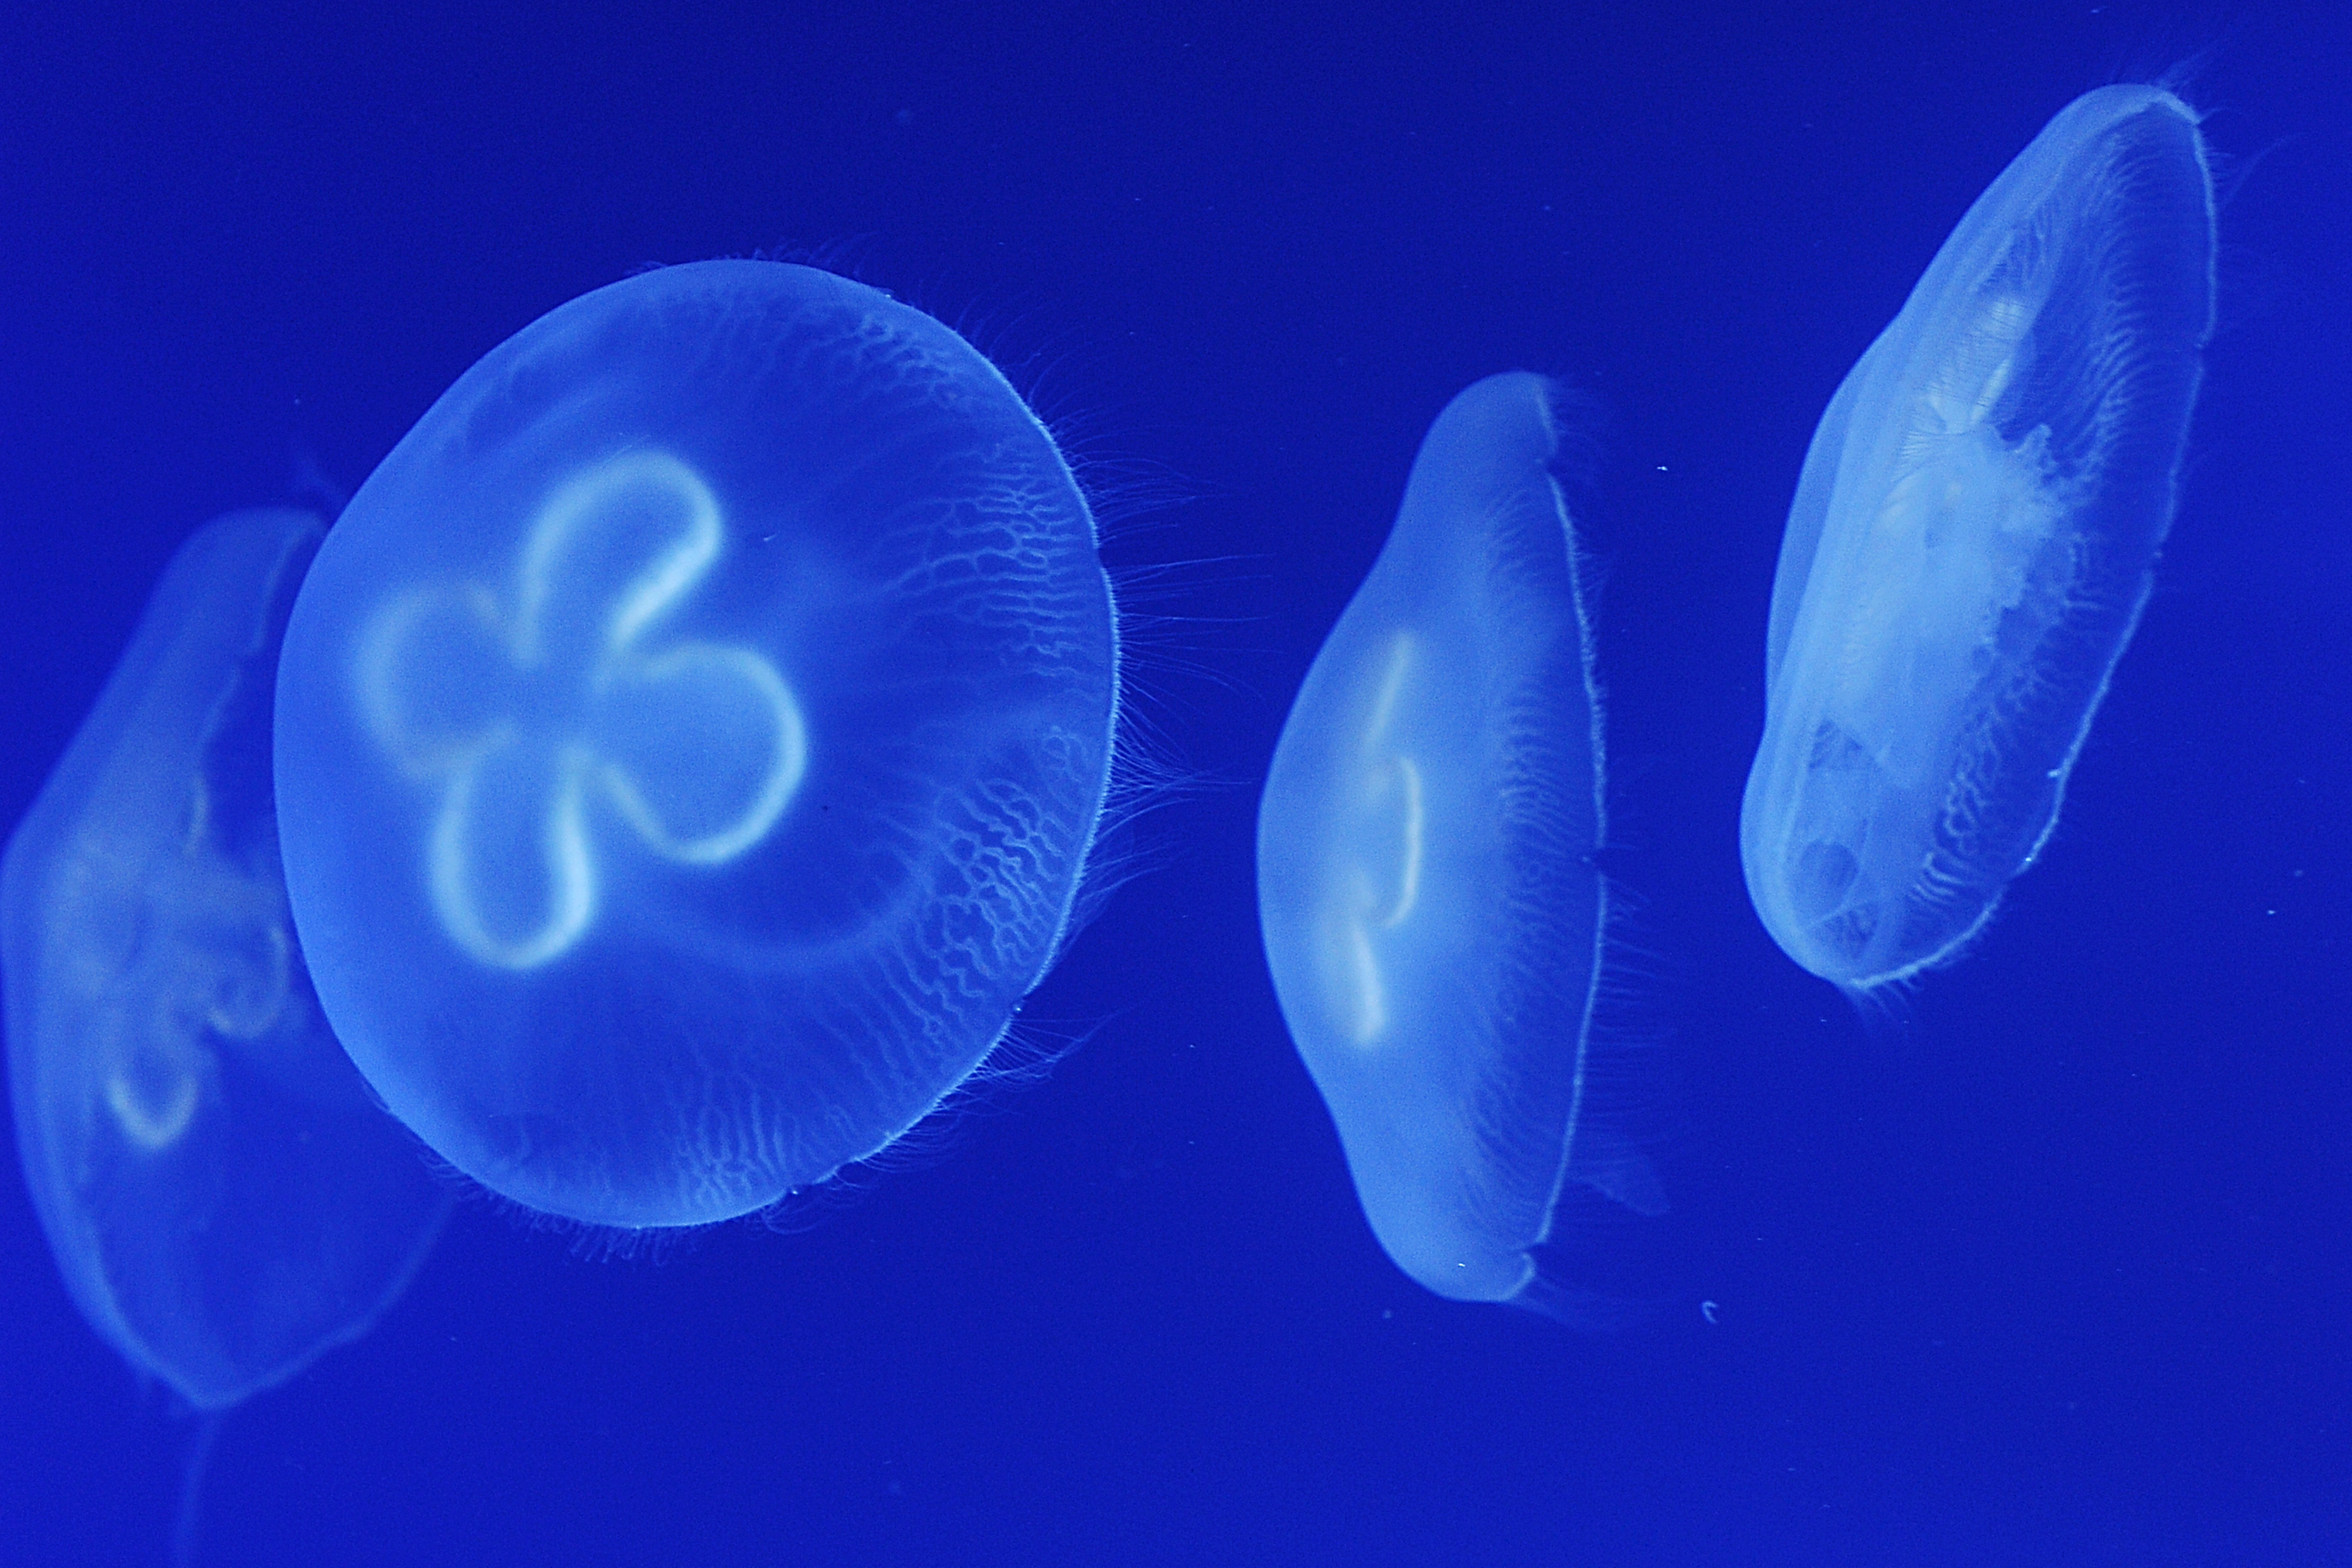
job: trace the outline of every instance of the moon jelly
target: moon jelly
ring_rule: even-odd
[[[1557,1296],[1528,1254],[1549,1237],[1564,1180],[1579,1180],[1645,1214],[1664,1208],[1652,1172],[1594,1117],[1585,1069],[1609,897],[1591,857],[1604,832],[1601,726],[1575,538],[1552,468],[1560,455],[1562,393],[1542,377],[1508,373],[1476,382],[1444,409],[1422,444],[1391,537],[1308,671],[1273,758],[1258,822],[1258,895],[1266,955],[1287,1026],[1334,1118],[1370,1228],[1403,1271],[1443,1297],[1547,1306]]]
[[[194,537],[173,561],[98,703],[9,843],[0,878],[0,961],[5,961],[11,1082],[22,1158],[35,1204],[70,1291],[89,1323],[124,1356],[203,1408],[222,1408],[291,1376],[325,1350],[360,1336],[399,1293],[434,1239],[448,1200],[407,1134],[378,1109],[319,1014],[288,919],[269,783],[270,695],[279,634],[322,525],[305,512],[258,511],[225,517]]]
[[[974,1070],[1056,953],[1104,797],[1118,690],[1115,616],[1088,508],[1054,441],[1002,377],[955,333],[877,291],[804,267],[728,260],[653,271],[571,301],[500,345],[443,395],[362,486],[320,549],[291,618],[278,685],[277,768],[292,906],[328,1019],[389,1108],[462,1172],[532,1210],[626,1228],[704,1223],[754,1210],[888,1145]]]
[[[2141,611],[2175,506],[2176,480],[2212,316],[2214,225],[2208,160],[2193,112],[2159,88],[2114,86],[2086,94],[2060,113],[1969,210],[1895,319],[1853,369],[1830,402],[1805,459],[1777,570],[1769,626],[1766,727],[1745,794],[1740,835],[1747,883],[1763,925],[1800,966],[1857,994],[1949,960],[1987,924],[2007,883],[2032,862],[2053,827],[2069,771]]]

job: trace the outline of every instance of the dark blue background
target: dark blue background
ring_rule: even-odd
[[[1332,9],[761,7],[736,16],[551,7],[456,16],[310,5],[231,21],[12,13],[0,80],[0,822],[20,814],[96,693],[169,552],[211,514],[289,497],[300,461],[351,487],[462,369],[544,309],[650,262],[806,247],[961,326],[1028,391],[1108,497],[1109,559],[1136,590],[1135,714],[1203,784],[1139,825],[1148,862],[1032,1005],[1042,1042],[1092,1033],[1041,1082],[1002,1088],[801,1212],[802,1231],[723,1227],[656,1260],[590,1260],[473,1200],[374,1334],[229,1418],[204,1492],[207,1562],[345,1564],[2305,1564],[2351,1561],[2352,1004],[2352,27],[2341,5],[2246,11],[2035,3],[1974,6],[1517,6],[1467,17]],[[1976,954],[1921,988],[1909,1027],[1876,1038],[1764,937],[1738,882],[1735,809],[1759,723],[1765,598],[1790,488],[1820,408],[1972,197],[2073,95],[2196,53],[2224,182],[2221,319],[2158,591],[2082,760],[2058,836]],[[1654,1323],[1601,1338],[1423,1295],[1380,1255],[1274,1005],[1258,948],[1249,868],[1256,784],[1297,679],[1385,535],[1419,434],[1454,391],[1507,367],[1547,370],[1598,394],[1612,417],[1586,525],[1607,574],[1601,624],[1642,1067],[1675,1215],[1576,1241],[1667,1300]],[[0,1192],[0,1561],[160,1562],[187,1426],[77,1320],[14,1176]]]

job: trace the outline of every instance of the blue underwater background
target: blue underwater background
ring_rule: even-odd
[[[598,1257],[475,1196],[374,1332],[228,1416],[202,1479],[199,1562],[262,1564],[2322,1564],[2352,1559],[2352,16],[2344,7],[1664,5],[1637,7],[835,8],[114,12],[46,4],[12,16],[0,71],[0,820],[19,818],[98,692],[172,550],[213,515],[351,489],[467,366],[549,308],[649,264],[760,252],[820,259],[942,317],[992,354],[1064,439],[1099,502],[1131,624],[1130,719],[1187,780],[1117,841],[1131,875],[1027,1008],[1015,1065],[885,1159],[787,1208],[631,1258]],[[2220,319],[2158,590],[2076,768],[2057,834],[1979,946],[1877,1030],[1776,950],[1749,911],[1735,850],[1738,795],[1759,729],[1767,591],[1795,475],[1822,406],[1977,193],[2079,91],[2189,60],[2221,181]],[[1580,517],[1599,566],[1614,821],[1606,868],[1630,894],[1619,1090],[1643,1107],[1673,1213],[1563,1236],[1562,1272],[1659,1306],[1606,1334],[1427,1295],[1381,1254],[1265,977],[1251,882],[1257,785],[1298,678],[1386,536],[1419,437],[1453,392],[1514,367],[1556,374],[1606,412]],[[0,1186],[0,1563],[161,1563],[194,1425],[79,1321],[15,1171]]]

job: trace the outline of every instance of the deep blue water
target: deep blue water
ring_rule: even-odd
[[[1103,503],[1135,625],[1134,716],[1195,783],[1135,825],[1136,874],[1030,1005],[1031,1051],[1083,1040],[1034,1082],[1004,1083],[771,1228],[724,1226],[654,1258],[597,1259],[476,1198],[375,1333],[228,1417],[202,1487],[202,1562],[226,1563],[2307,1564],[2352,1560],[2352,553],[2344,527],[2352,484],[2352,22],[2339,7],[2009,6],[1527,9],[1471,19],[1342,10],[757,13],[279,16],[189,23],[44,5],[11,26],[0,76],[0,821],[19,816],[99,690],[170,552],[217,512],[354,485],[457,373],[546,308],[655,261],[811,253],[965,329],[1063,433]],[[1735,852],[1738,796],[1759,727],[1766,595],[1792,484],[1821,406],[1978,191],[2076,93],[2205,55],[2189,93],[2222,160],[2221,317],[2158,592],[2075,772],[2057,836],[1977,950],[1920,988],[1905,1025],[1875,1032],[1776,950],[1750,914]],[[1428,1296],[1388,1263],[1361,1220],[1328,1120],[1282,1029],[1258,945],[1250,861],[1258,781],[1299,675],[1384,538],[1421,433],[1454,391],[1517,367],[1589,391],[1610,416],[1583,521],[1601,563],[1618,878],[1631,893],[1632,1092],[1647,1097],[1672,1216],[1570,1238],[1564,1261],[1665,1303],[1652,1322],[1602,1336]],[[191,1426],[80,1322],[16,1176],[0,1183],[0,1563],[161,1563]]]

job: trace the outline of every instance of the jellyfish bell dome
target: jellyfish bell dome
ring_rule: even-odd
[[[271,799],[270,685],[279,634],[323,523],[308,512],[271,508],[229,514],[200,529],[175,554],[101,695],[0,856],[0,965],[16,1143],[30,1197],[68,1289],[91,1327],[142,1375],[160,1379],[197,1410],[223,1410],[293,1377],[329,1350],[360,1338],[397,1299],[434,1243],[450,1198],[403,1130],[376,1108],[314,1006],[302,955],[289,935]]]
[[[1632,1099],[1596,1061],[1622,1056],[1596,1037],[1612,896],[1593,853],[1607,840],[1602,714],[1581,548],[1557,476],[1580,435],[1574,395],[1542,376],[1513,371],[1474,382],[1447,405],[1423,438],[1389,541],[1309,667],[1271,759],[1258,821],[1257,883],[1264,949],[1286,1024],[1332,1116],[1370,1229],[1404,1273],[1448,1300],[1507,1302],[1591,1327],[1620,1320],[1632,1307],[1546,1273],[1538,1260],[1573,1186],[1637,1216],[1663,1214],[1667,1200],[1634,1132]]]
[[[875,290],[807,267],[724,260],[646,273],[564,304],[493,350],[440,398],[361,488],[320,549],[290,620],[278,685],[275,768],[290,904],[323,1009],[362,1072],[395,1114],[460,1171],[524,1207],[587,1222],[634,1228],[705,1223],[759,1208],[890,1143],[972,1071],[1054,958],[1103,802],[1118,696],[1117,622],[1088,507],[1053,439],[1001,375],[952,330]]]

